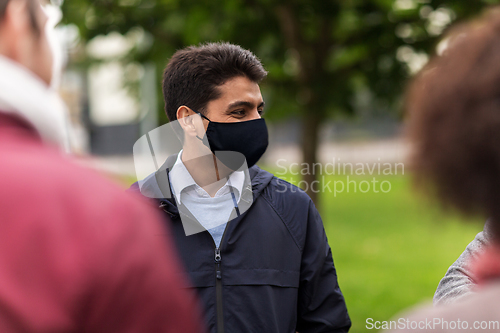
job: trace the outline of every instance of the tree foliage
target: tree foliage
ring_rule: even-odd
[[[325,118],[339,113],[352,114],[356,109],[360,93],[368,95],[367,106],[372,112],[392,112],[397,109],[397,104],[413,66],[424,62],[427,54],[433,53],[438,37],[451,21],[466,18],[477,13],[487,5],[500,2],[495,0],[320,0],[93,0],[67,0],[63,5],[66,23],[76,23],[84,40],[115,31],[125,34],[140,27],[154,39],[151,47],[133,54],[140,61],[152,61],[162,70],[174,51],[188,45],[211,41],[228,41],[252,50],[262,61],[270,75],[263,88],[270,117],[295,115],[303,119],[302,149],[305,163],[313,163],[317,161],[318,129]],[[305,180],[312,183],[315,175],[308,175]],[[308,193],[315,199],[315,193]]]

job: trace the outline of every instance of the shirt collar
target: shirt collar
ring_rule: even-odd
[[[200,187],[195,181],[183,163],[181,158],[182,154],[182,149],[178,155],[176,161],[173,166],[169,173],[169,178],[172,189],[177,200],[181,205],[181,193],[189,187],[193,186]],[[228,178],[227,182],[222,186],[229,186],[236,190],[235,193],[237,202],[239,202],[240,198],[243,188],[245,180],[245,175],[244,171],[237,171],[231,173]]]

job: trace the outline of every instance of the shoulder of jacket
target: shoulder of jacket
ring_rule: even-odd
[[[290,183],[284,180],[274,176],[262,193],[263,199],[267,201],[268,203],[280,218],[294,239],[301,252],[303,249],[309,221],[311,216],[310,213],[313,203],[309,196],[301,189],[297,186]]]
[[[312,201],[305,191],[299,187],[285,180],[279,178],[274,175],[272,179],[269,183],[264,192],[264,193],[269,199],[281,204],[285,207],[295,207],[298,205],[301,207],[310,205]]]

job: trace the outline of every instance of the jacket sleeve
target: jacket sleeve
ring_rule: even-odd
[[[321,218],[313,203],[310,201],[305,242],[302,255],[299,290],[297,331],[301,333],[314,332],[348,332],[351,325],[344,298],[338,284],[336,270],[334,266],[331,250],[328,242]]]
[[[489,222],[486,222],[484,231],[478,233],[474,240],[467,246],[465,250],[455,262],[450,266],[445,275],[441,280],[434,295],[433,301],[435,305],[451,303],[466,295],[470,294],[475,283],[473,274],[468,268],[468,263],[482,253],[490,241],[490,237]]]

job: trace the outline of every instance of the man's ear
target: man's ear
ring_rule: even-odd
[[[179,124],[182,128],[185,134],[186,135],[194,137],[198,135],[197,127],[204,126],[201,124],[197,125],[198,121],[202,122],[201,121],[200,117],[196,117],[196,113],[189,108],[185,106],[180,106],[177,111],[176,116],[177,114],[177,120]]]

